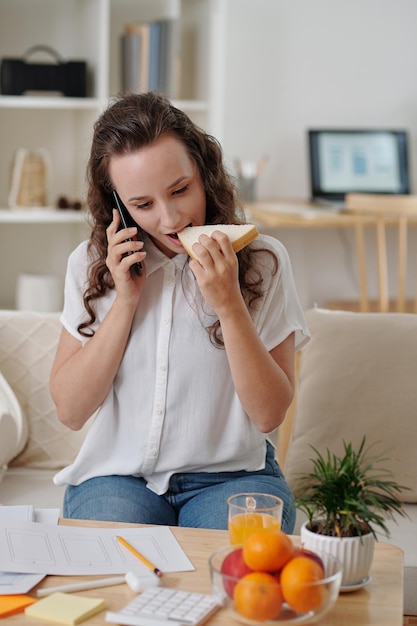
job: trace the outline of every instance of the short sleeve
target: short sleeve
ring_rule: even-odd
[[[299,299],[294,279],[289,255],[283,244],[275,238],[267,235],[260,235],[256,241],[256,248],[271,250],[278,259],[278,266],[277,271],[273,271],[273,266],[271,255],[263,253],[258,265],[262,274],[264,293],[263,299],[255,315],[254,320],[259,334],[266,348],[270,350],[280,344],[293,332],[295,333],[295,347],[297,351],[311,338]]]
[[[83,295],[87,285],[87,276],[89,261],[88,248],[88,241],[84,241],[71,253],[68,259],[65,281],[64,298],[64,305],[62,314],[60,320],[64,327],[70,334],[84,343],[88,340],[78,332],[77,328],[80,323],[85,320],[87,316],[83,301]]]

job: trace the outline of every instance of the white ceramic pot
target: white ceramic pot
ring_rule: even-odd
[[[348,537],[340,538],[321,535],[311,531],[307,527],[308,521],[302,525],[301,532],[301,542],[303,547],[310,550],[330,554],[337,558],[343,565],[342,587],[347,587],[363,583],[369,575],[369,571],[373,560],[375,539],[372,533],[358,537]]]

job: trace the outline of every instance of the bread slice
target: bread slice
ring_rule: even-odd
[[[242,249],[256,238],[259,234],[258,229],[252,224],[237,225],[221,224],[191,227],[185,228],[177,234],[181,243],[191,258],[195,259],[197,258],[192,249],[193,244],[198,241],[200,235],[205,234],[210,237],[214,231],[218,230],[228,235],[233,247],[234,251],[237,252]]]

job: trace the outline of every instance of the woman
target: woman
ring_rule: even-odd
[[[193,248],[200,261],[190,260],[176,234],[188,225],[240,223],[233,181],[225,169],[219,144],[162,96],[151,93],[119,97],[96,122],[88,169],[88,201],[93,221],[90,240],[81,244],[70,256],[66,279],[63,329],[51,375],[51,390],[60,420],[71,429],[80,429],[96,413],[75,463],[56,474],[55,483],[67,485],[63,511],[66,517],[227,529],[227,496],[245,490],[272,493],[284,499],[283,529],[291,533],[295,516],[292,497],[266,436],[280,425],[293,396],[295,351],[309,336],[295,290],[287,253],[276,239],[262,235],[236,255],[227,236],[217,230],[212,237],[202,235]],[[114,189],[125,206],[134,226],[123,228],[115,206]],[[134,271],[140,262],[143,272]]]

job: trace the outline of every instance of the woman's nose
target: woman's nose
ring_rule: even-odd
[[[160,220],[162,225],[169,230],[175,230],[176,226],[180,225],[180,214],[177,209],[174,202],[164,202],[161,206]]]

